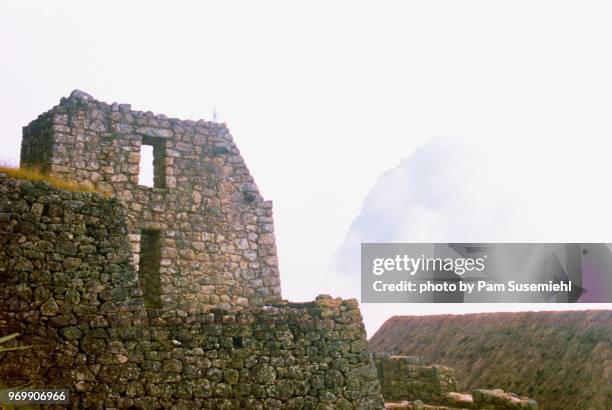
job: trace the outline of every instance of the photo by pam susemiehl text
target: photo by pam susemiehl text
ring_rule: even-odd
[[[387,283],[381,280],[373,282],[372,286],[375,292],[417,292],[421,293],[432,292],[444,292],[465,291],[469,293],[478,292],[572,292],[572,281],[556,283],[550,281],[547,283],[521,283],[514,281],[509,281],[506,283],[493,283],[485,281],[478,281],[473,283],[461,281],[456,283],[446,281],[439,283],[428,281],[421,283],[403,280],[398,282]]]

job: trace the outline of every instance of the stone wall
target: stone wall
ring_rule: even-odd
[[[9,178],[4,174],[0,174],[0,301],[3,319],[14,322],[47,325],[74,325],[77,321],[75,314],[93,320],[95,315],[106,312],[120,311],[125,312],[142,308],[142,295],[136,275],[130,264],[130,248],[125,220],[125,213],[118,200],[111,198],[106,199],[97,194],[73,192],[55,189],[45,182],[31,182]]]
[[[455,376],[455,371],[451,368],[439,365],[426,365],[420,357],[416,356],[386,355],[376,355],[375,362],[382,393],[385,401],[386,408],[424,410],[457,410],[461,409],[488,410],[535,410],[539,409],[537,401],[498,389],[489,390],[485,389],[474,390],[471,394],[457,392],[457,380]]]
[[[271,305],[234,310],[214,309],[206,312],[190,313],[177,309],[146,309],[137,275],[131,262],[126,213],[119,200],[94,194],[60,191],[43,182],[33,182],[11,179],[0,173],[0,329],[3,335],[16,330],[22,334],[18,343],[36,345],[28,350],[7,352],[0,356],[0,381],[11,386],[29,383],[34,387],[70,388],[71,408],[278,409],[375,409],[383,407],[379,384],[367,343],[357,301],[320,297],[314,302],[298,304],[278,301]]]
[[[69,98],[63,98],[58,105],[23,128],[22,166],[37,167],[63,180],[79,183],[116,196],[127,207],[127,216],[134,266],[138,271],[141,231],[158,231],[160,238],[160,259],[157,267],[160,301],[160,308],[197,312],[210,308],[236,308],[261,305],[281,299],[280,285],[272,216],[272,203],[262,198],[226,126],[214,122],[181,120],[151,113],[132,110],[130,105],[103,103],[80,91],[74,91]],[[139,186],[140,156],[142,144],[154,146],[155,187]]]
[[[33,167],[38,169],[45,173],[50,172],[53,141],[53,114],[51,112],[40,115],[36,121],[32,122],[23,136],[21,150],[21,163],[26,166]]]
[[[467,391],[482,388],[500,388],[537,401],[542,409],[612,409],[612,397],[609,393],[612,380],[610,365],[612,309],[587,311],[527,312],[487,313],[457,315],[399,316],[390,318],[369,340],[370,349],[375,353],[392,352],[399,355],[416,355],[427,358],[429,362],[452,367],[457,373],[460,390]]]
[[[438,365],[426,365],[420,357],[412,356],[377,355],[375,361],[379,379],[381,383],[382,393],[385,401],[418,400],[431,404],[445,404],[447,393],[457,391],[457,383],[453,369]]]

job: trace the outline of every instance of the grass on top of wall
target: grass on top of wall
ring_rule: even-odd
[[[93,189],[82,185],[66,181],[56,177],[42,173],[41,171],[35,168],[21,167],[20,168],[0,163],[0,173],[6,174],[10,177],[17,179],[21,179],[31,181],[45,181],[47,182],[56,188],[76,192],[98,192]]]

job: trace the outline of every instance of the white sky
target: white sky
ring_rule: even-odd
[[[64,1],[0,0],[0,137],[3,142],[0,159],[17,162],[22,127],[77,87],[104,101],[130,103],[135,108],[182,118],[211,119],[215,105],[221,121],[227,122],[265,198],[273,200],[284,297],[304,301],[329,290],[322,289],[333,255],[378,177],[432,136],[459,136],[479,141],[513,142],[517,165],[522,151],[534,156],[556,155],[555,142],[566,141],[565,153],[581,152],[572,159],[578,180],[594,185],[584,168],[607,160],[612,148],[612,3],[604,1],[479,1],[341,2],[304,2]],[[604,239],[585,225],[555,240]],[[611,195],[604,191],[598,201],[598,210],[609,209]],[[450,312],[458,307],[410,307],[415,314],[443,308]]]

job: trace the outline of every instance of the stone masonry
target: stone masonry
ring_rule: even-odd
[[[459,410],[463,409],[486,410],[537,410],[539,407],[537,402],[527,397],[523,397],[500,389],[477,389],[469,393],[456,392],[458,384],[454,369],[440,365],[426,365],[421,357],[383,354],[375,356],[375,362],[386,408],[392,409],[419,410]]]
[[[0,385],[70,389],[70,408],[107,409],[381,409],[384,404],[357,301],[336,299],[323,295],[309,303],[290,303],[280,298],[270,204],[260,197],[225,128],[211,123],[170,120],[96,102],[81,92],[77,92],[26,128],[22,153],[23,165],[39,165],[42,170],[73,182],[88,182],[109,195],[56,189],[48,183],[15,179],[0,173],[0,336],[19,331],[20,337],[9,344],[33,345],[30,349],[0,353]],[[136,157],[141,143],[160,144],[150,136],[164,135],[165,162],[182,165],[156,170],[156,180],[164,174],[165,188],[137,186]],[[136,121],[125,129],[134,134],[114,134],[120,126],[111,119],[115,117],[148,119],[142,130]],[[200,143],[188,147],[177,142],[190,139]],[[196,164],[205,171],[190,168]]]
[[[412,356],[377,355],[375,359],[378,375],[381,384],[383,397],[389,402],[407,400],[411,401],[420,400],[426,403],[441,404],[446,402],[446,394],[453,391],[457,391],[457,382],[453,369],[439,365],[426,365],[420,357]]]
[[[145,301],[150,308],[177,309],[187,312],[198,312],[208,308],[243,308],[280,300],[281,294],[272,216],[272,203],[262,198],[226,126],[215,122],[180,120],[150,113],[131,110],[130,105],[103,103],[76,89],[57,106],[41,115],[23,129],[21,166],[34,167],[67,181],[79,183],[119,198],[126,208],[133,263],[136,270],[142,269],[141,282],[145,291]],[[154,187],[139,185],[140,152],[143,145],[153,146],[154,156]],[[139,257],[142,251],[146,257],[144,261]],[[153,248],[141,249],[142,244]]]

